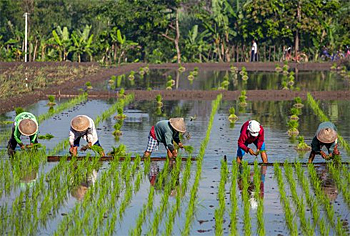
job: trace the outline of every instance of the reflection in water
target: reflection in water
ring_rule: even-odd
[[[254,171],[252,168],[248,181],[249,186],[248,189],[248,193],[250,198],[249,201],[252,209],[256,210],[258,206],[258,202],[256,198],[255,199],[255,195],[256,189],[255,191],[254,176]],[[261,165],[260,170],[260,184],[259,195],[263,200],[264,196],[264,188],[265,178],[267,167],[266,165]],[[242,177],[242,173],[243,169],[241,164],[239,168],[238,181],[238,186],[241,192],[241,196],[242,195],[243,187]]]
[[[73,177],[71,185],[72,185],[71,191],[71,195],[79,201],[81,201],[84,197],[87,191],[90,186],[93,186],[96,181],[98,173],[94,168],[91,172],[89,172],[85,173],[85,175],[82,179],[82,176],[74,176],[78,178],[75,178]]]
[[[319,179],[321,183],[321,188],[329,199],[329,200],[334,201],[335,201],[338,195],[338,190],[336,186],[335,182],[331,176],[327,167],[328,166],[322,165],[318,166],[315,166],[316,172]]]

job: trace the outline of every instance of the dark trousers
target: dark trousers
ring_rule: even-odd
[[[10,140],[9,139],[7,147],[8,151],[8,154],[11,158],[15,153],[15,149],[18,143],[17,142],[14,136],[14,132],[15,128],[13,126],[12,128],[12,132]],[[38,143],[37,138],[36,138],[34,142],[34,143]]]
[[[251,57],[250,61],[253,62],[253,61],[257,61],[257,52],[256,54],[254,50],[252,50],[251,53]]]

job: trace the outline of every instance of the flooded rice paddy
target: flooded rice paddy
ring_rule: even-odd
[[[38,140],[46,148],[39,153],[36,161],[28,154],[23,153],[11,161],[6,155],[7,136],[12,124],[3,123],[14,119],[15,111],[0,115],[1,151],[0,206],[1,234],[51,234],[160,235],[295,235],[299,234],[310,235],[349,234],[350,174],[348,164],[333,165],[331,161],[326,165],[321,156],[315,156],[315,165],[293,164],[307,162],[309,152],[296,152],[298,140],[289,137],[287,125],[295,100],[267,100],[251,99],[247,96],[247,106],[241,107],[238,98],[229,100],[218,97],[216,105],[210,100],[163,100],[163,106],[159,109],[155,100],[133,100],[123,106],[126,117],[121,125],[122,136],[113,137],[116,109],[105,116],[101,115],[122,99],[83,99],[65,110],[40,121],[39,132],[43,135],[49,133],[55,136],[50,140]],[[108,154],[114,147],[125,145],[126,150],[131,156],[142,155],[146,147],[149,130],[157,121],[174,117],[184,117],[190,136],[183,139],[184,145],[193,147],[192,156],[198,157],[197,161],[180,163],[131,161],[114,161],[100,163],[96,161],[46,162],[46,155],[68,155],[68,147],[59,148],[68,136],[70,120],[78,114],[85,114],[94,119],[101,118],[97,126],[100,143]],[[108,81],[93,87],[93,91],[113,91],[141,89],[163,90],[167,88],[168,75],[174,80],[172,90],[216,90],[228,76],[228,91],[257,90],[280,90],[285,86],[282,75],[276,73],[248,72],[249,79],[244,83],[239,74],[235,79],[230,71],[201,71],[192,81],[188,79],[189,71],[179,73],[173,70],[152,70],[142,78],[136,73],[134,80],[129,80],[128,75],[113,84]],[[247,119],[257,119],[265,128],[265,140],[269,163],[292,163],[284,166],[254,166],[254,161],[261,162],[260,157],[244,156],[249,165],[235,166],[235,160],[240,127]],[[294,84],[288,86],[291,91],[349,91],[349,82],[333,72],[300,72],[295,75]],[[326,116],[337,126],[339,133],[346,142],[350,142],[349,115],[350,103],[348,99],[330,100],[324,98],[317,104]],[[304,106],[299,115],[299,135],[303,136],[306,143],[310,143],[322,118],[304,97],[302,102]],[[25,109],[38,117],[48,111],[47,101],[41,101]],[[350,162],[350,155],[342,144],[340,148],[342,162]],[[233,106],[239,119],[233,124],[228,119],[229,109]],[[165,157],[165,147],[160,145],[159,150],[152,153],[152,157]],[[183,150],[179,150],[180,156],[190,156]],[[69,101],[65,99],[57,102],[57,106]],[[80,155],[95,155],[91,150]]]

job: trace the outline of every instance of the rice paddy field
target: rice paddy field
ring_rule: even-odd
[[[55,100],[56,106],[47,106],[48,100],[23,108],[37,116],[39,123],[39,136],[53,135],[39,139],[40,147],[24,151],[18,150],[14,158],[8,158],[6,146],[11,133],[12,121],[16,115],[15,111],[0,115],[0,235],[349,235],[350,191],[350,147],[350,117],[349,76],[345,69],[337,71],[293,71],[286,64],[272,72],[248,72],[243,68],[238,69],[233,65],[225,71],[204,70],[183,68],[151,70],[146,67],[118,76],[94,86],[75,98]],[[181,139],[186,148],[177,150],[180,158],[173,160],[165,158],[166,151],[162,143],[151,157],[164,157],[162,161],[143,160],[142,155],[146,148],[150,129],[158,120],[184,116],[188,132]],[[68,136],[71,118],[83,113],[94,119],[100,142],[106,153],[114,158],[109,161],[99,161],[98,154],[91,150],[78,152],[82,159],[73,158],[68,161]],[[236,165],[237,142],[242,124],[250,119],[256,119],[265,129],[265,141],[269,164],[261,166],[261,159],[248,154],[244,156],[242,165]],[[331,121],[338,127],[340,156],[331,161],[326,161],[319,156],[315,157],[314,164],[306,165],[310,152],[308,148],[319,124],[324,121]],[[110,92],[116,96],[106,99],[97,96],[93,99],[88,95],[92,91],[96,94]],[[48,161],[47,156],[60,156],[60,161]],[[171,90],[175,93],[173,97],[160,95]],[[136,96],[139,90],[148,96]],[[192,93],[201,93],[198,97],[188,96]],[[22,137],[25,143],[29,142],[27,138]]]

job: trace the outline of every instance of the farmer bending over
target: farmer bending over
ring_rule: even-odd
[[[308,163],[312,163],[314,159],[316,154],[320,154],[325,160],[333,159],[334,155],[340,155],[340,153],[337,148],[337,129],[336,127],[333,123],[329,122],[324,122],[320,124],[319,124],[318,128],[316,132],[315,136],[312,141],[311,146],[312,149],[309,158]],[[328,156],[324,151],[321,150],[324,145],[327,149],[329,154]]]
[[[179,138],[179,133],[185,133],[186,131],[185,123],[183,118],[172,118],[168,120],[163,120],[156,123],[156,125],[151,128],[148,139],[148,145],[146,150],[144,153],[144,157],[149,157],[153,150],[158,150],[159,142],[163,143],[167,151],[167,156],[170,158],[174,158],[177,156],[177,152],[174,146],[173,141],[174,141],[178,144],[180,148],[184,148]]]
[[[31,113],[27,112],[23,112],[16,116],[13,124],[11,137],[8,143],[8,154],[11,158],[15,153],[15,149],[17,145],[18,144],[21,148],[23,151],[26,147],[33,146],[34,143],[38,143],[37,139],[38,129],[38,123],[35,116]],[[24,145],[20,138],[21,135],[28,136],[29,136],[30,141],[30,145]]]
[[[267,163],[268,161],[267,155],[265,149],[264,134],[264,130],[262,126],[257,121],[253,120],[249,120],[244,123],[241,128],[240,135],[238,142],[237,159],[236,157],[237,163],[241,163],[242,159],[246,152],[248,152],[252,155],[256,156],[260,153],[263,163]],[[257,148],[256,152],[255,153],[252,149],[248,147],[248,144],[252,144],[250,143],[254,143]]]
[[[78,149],[81,137],[82,137],[88,142],[88,146],[91,147],[94,145],[101,146],[98,139],[97,133],[94,122],[91,118],[85,115],[78,115],[71,120],[71,125],[70,129],[69,138],[70,147],[69,152],[74,156],[78,155],[77,154],[77,149]],[[103,149],[100,154],[101,156],[105,155]]]

